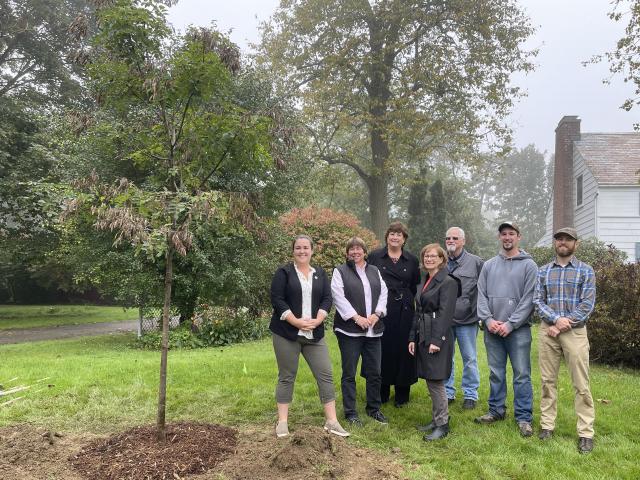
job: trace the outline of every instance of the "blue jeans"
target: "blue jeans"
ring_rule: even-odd
[[[526,325],[512,331],[506,338],[484,331],[484,339],[490,373],[490,380],[489,413],[495,416],[503,417],[506,413],[506,398],[507,394],[506,373],[507,356],[511,363],[513,374],[514,406],[514,417],[517,422],[532,422],[533,394],[531,379],[531,363],[530,356],[532,336],[530,326]]]
[[[452,327],[454,347],[453,353],[454,359],[451,374],[445,385],[447,397],[454,400],[456,394],[455,381],[455,341],[457,340],[463,363],[463,371],[461,384],[461,388],[465,399],[478,400],[478,390],[480,383],[480,378],[477,360],[477,342],[478,324],[474,323],[469,325],[455,325]]]

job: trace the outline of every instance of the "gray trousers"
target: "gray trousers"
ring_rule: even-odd
[[[294,342],[276,334],[272,334],[273,345],[278,367],[278,381],[275,395],[277,403],[288,404],[292,401],[295,381],[299,363],[299,357],[301,352],[316,379],[319,391],[320,400],[323,405],[335,399],[335,393],[332,374],[332,368],[326,343],[324,338],[314,342],[299,335]]]
[[[432,402],[432,412],[433,420],[436,426],[440,426],[445,425],[448,421],[448,401],[445,388],[445,380],[427,380],[426,382]]]

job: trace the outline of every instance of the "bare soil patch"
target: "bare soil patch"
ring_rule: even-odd
[[[279,439],[275,438],[272,428],[247,430],[240,432],[238,448],[235,455],[231,456],[216,468],[221,477],[214,477],[232,480],[246,479],[261,480],[316,480],[335,479],[364,480],[381,479],[398,480],[402,479],[402,467],[394,462],[390,457],[378,451],[373,451],[354,446],[352,440],[338,437],[328,434],[318,427],[300,426],[291,436]]]
[[[272,427],[243,428],[240,432],[224,426],[187,422],[168,424],[167,443],[162,445],[155,441],[155,427],[142,426],[105,438],[92,435],[59,434],[29,425],[20,425],[0,428],[0,478],[28,480],[145,479],[237,480],[241,479],[262,480],[388,479],[400,480],[402,469],[391,457],[380,452],[356,447],[351,439],[340,438],[327,434],[319,427],[301,426],[288,438],[276,439]]]
[[[10,480],[82,480],[80,474],[74,470],[68,459],[70,455],[80,450],[82,446],[93,440],[96,436],[86,435],[72,435],[62,434],[29,425],[19,425],[0,428],[0,478]]]

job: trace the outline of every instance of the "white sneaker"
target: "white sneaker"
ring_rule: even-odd
[[[329,433],[342,437],[347,437],[351,434],[345,430],[344,430],[337,420],[332,421],[326,421],[324,426],[324,430]]]
[[[276,436],[279,438],[285,437],[289,435],[288,425],[288,421],[278,421],[275,431],[276,432]]]

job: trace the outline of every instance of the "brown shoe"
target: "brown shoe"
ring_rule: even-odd
[[[527,422],[518,422],[518,426],[520,433],[522,437],[529,437],[533,435],[533,429],[531,423]]]
[[[491,424],[505,419],[505,417],[492,414],[493,413],[487,413],[483,415],[474,419],[475,424],[476,423],[483,424]]]
[[[578,444],[578,449],[579,453],[583,454],[590,453],[593,449],[594,447],[592,438],[583,437],[579,437]]]
[[[547,429],[541,429],[541,430],[538,435],[538,437],[539,439],[544,441],[545,440],[551,439],[553,436],[553,430]]]

